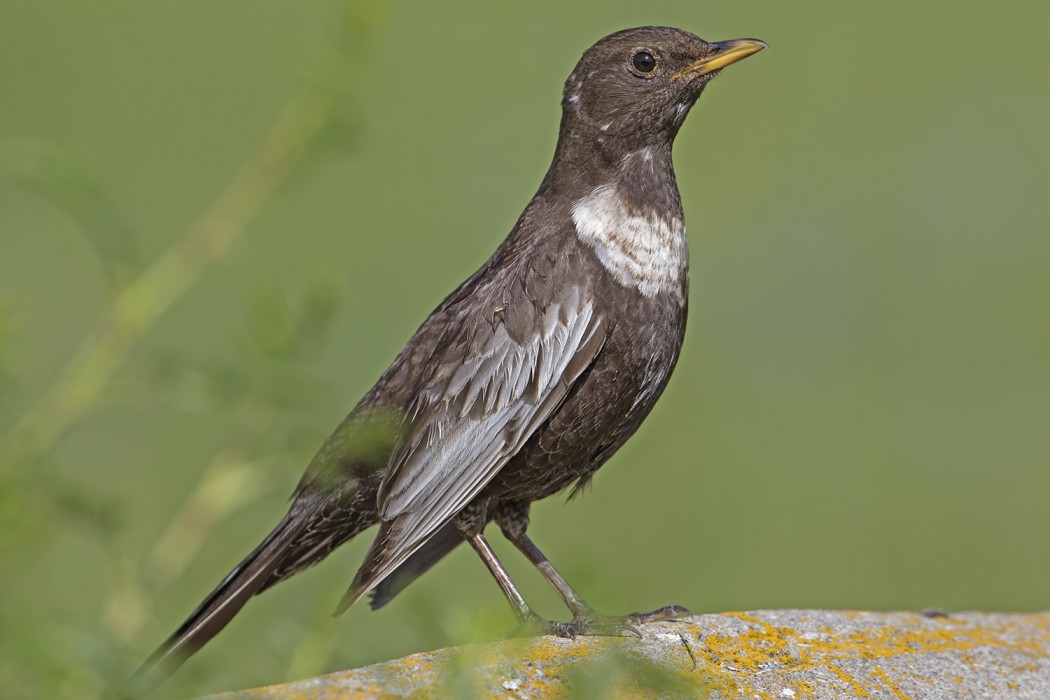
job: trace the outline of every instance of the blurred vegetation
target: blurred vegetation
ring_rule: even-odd
[[[1050,9],[1038,4],[834,3],[561,3],[432,5],[311,0],[297,4],[40,0],[8,6],[0,31],[0,679],[5,698],[104,698],[271,527],[314,450],[442,296],[480,264],[511,226],[550,162],[562,83],[583,48],[609,31],[650,22],[680,26],[712,39],[759,36],[774,47],[716,80],[678,138],[676,164],[690,229],[694,276],[689,337],[677,374],[650,422],[570,508],[555,498],[534,508],[534,538],[593,605],[611,614],[681,602],[696,611],[774,607],[1037,609],[1047,606],[1050,457],[1050,220],[1044,198],[1050,179],[1050,77],[1030,31],[1050,20]],[[280,681],[507,633],[513,618],[483,567],[464,549],[377,614],[360,605],[336,621],[329,616],[368,543],[363,537],[315,568],[256,600],[164,689],[173,696]],[[495,542],[528,596],[548,615],[563,615],[551,593],[518,556]]]

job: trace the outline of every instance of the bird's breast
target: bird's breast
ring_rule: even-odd
[[[616,281],[627,288],[632,288],[651,298],[662,292],[671,294],[684,301],[688,264],[688,247],[684,221],[678,216],[661,214],[654,210],[638,210],[623,197],[615,185],[603,185],[574,202],[571,211],[572,219],[578,238],[593,250],[601,264]]]

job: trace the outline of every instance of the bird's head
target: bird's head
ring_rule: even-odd
[[[617,144],[618,149],[632,150],[655,144],[670,144],[690,109],[708,82],[723,68],[768,46],[764,42],[754,39],[708,42],[688,32],[668,27],[644,27],[620,31],[605,37],[585,52],[564,86],[562,135]]]

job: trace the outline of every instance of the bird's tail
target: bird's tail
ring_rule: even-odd
[[[249,599],[264,588],[281,565],[289,547],[310,520],[293,511],[288,514],[260,545],[235,567],[186,620],[142,665],[131,680],[126,695],[137,698],[153,689],[228,624]]]

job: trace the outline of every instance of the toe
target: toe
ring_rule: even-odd
[[[594,616],[585,618],[575,618],[571,624],[578,635],[593,636],[629,636],[642,637],[640,631],[631,624],[629,620],[611,617]]]
[[[645,613],[633,613],[626,618],[635,624],[644,624],[658,621],[674,619],[691,615],[691,613],[687,608],[677,605],[668,605],[657,610]]]

